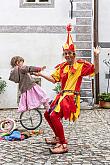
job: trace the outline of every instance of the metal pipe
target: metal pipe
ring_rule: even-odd
[[[70,14],[72,20],[73,17],[73,0],[70,0],[71,8]]]

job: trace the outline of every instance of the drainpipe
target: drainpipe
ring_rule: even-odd
[[[71,8],[70,14],[72,20],[73,17],[73,0],[70,0]]]
[[[98,0],[94,0],[94,46],[95,48],[98,44]],[[95,76],[95,94],[96,102],[98,105],[98,101],[99,87],[99,71]],[[95,58],[96,65],[98,68],[98,72],[99,70],[99,58],[98,56],[96,60]]]

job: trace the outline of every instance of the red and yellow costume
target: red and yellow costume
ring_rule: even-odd
[[[68,119],[75,121],[73,120],[77,119],[80,113],[80,86],[82,81],[82,77],[85,76],[89,75],[93,75],[94,71],[94,65],[86,61],[82,60],[78,60],[72,65],[74,66],[69,66],[67,62],[65,62],[56,66],[56,70],[53,72],[52,76],[55,80],[56,82],[60,82],[61,84],[61,92],[57,95],[55,99],[52,103],[51,106],[51,108],[52,110],[54,106],[54,111],[57,112],[63,111],[63,115],[65,119],[70,118]]]
[[[70,121],[74,121],[79,117],[80,111],[80,88],[83,76],[91,75],[91,77],[94,73],[94,65],[86,61],[82,60],[78,60],[76,61],[74,60],[71,66],[68,62],[68,61],[62,63],[56,66],[56,67],[55,71],[51,75],[55,81],[56,82],[60,82],[61,84],[61,92],[57,95],[52,103],[51,103],[49,112],[46,111],[44,114],[45,117],[53,131],[55,135],[55,136],[59,138],[59,143],[63,144],[67,143],[65,139],[63,126],[61,121],[60,119],[64,117],[65,119],[69,119]],[[67,41],[63,47],[64,54],[67,50],[68,55],[70,50],[71,51],[73,55],[73,59],[75,59],[74,57],[75,49],[70,32],[71,30],[71,25],[67,26],[68,35],[67,37]]]

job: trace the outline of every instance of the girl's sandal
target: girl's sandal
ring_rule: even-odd
[[[54,137],[52,138],[45,138],[45,142],[48,144],[54,144],[52,145],[59,143],[59,138],[58,137]]]
[[[50,152],[53,154],[62,154],[68,152],[68,149],[67,144],[57,144],[54,148],[50,149]]]

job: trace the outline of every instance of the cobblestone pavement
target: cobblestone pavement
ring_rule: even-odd
[[[45,144],[44,138],[48,136],[52,136],[52,133],[45,120],[44,119],[40,127],[40,129],[44,129],[44,133],[40,135],[36,136],[36,135],[32,137],[22,141],[0,141],[0,165],[110,165],[110,110],[108,109],[95,109],[93,110],[82,110],[81,113],[80,118],[74,123],[69,124],[69,122],[67,121],[63,121],[65,129],[66,136],[68,139],[69,152],[64,154],[50,154],[49,149],[47,148],[52,147]],[[3,119],[5,117],[12,117],[14,118],[19,115],[17,114],[16,110],[0,110],[0,119]],[[17,123],[19,128],[21,126]]]

